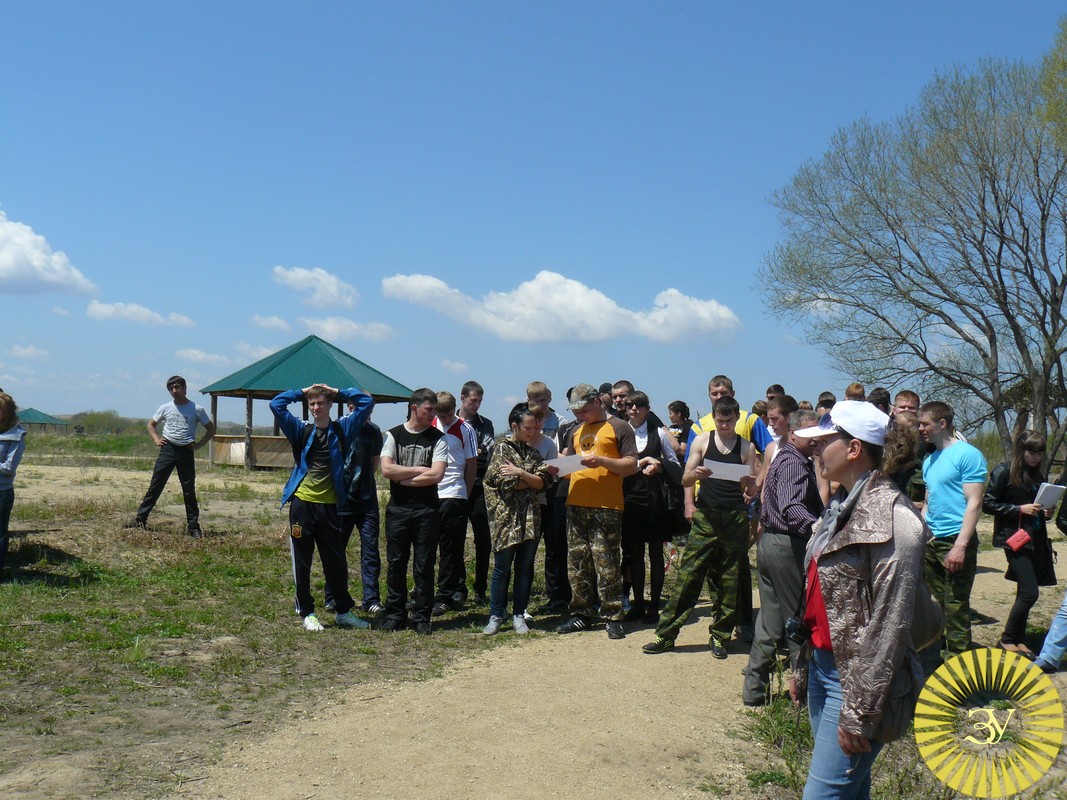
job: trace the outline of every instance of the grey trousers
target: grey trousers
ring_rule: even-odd
[[[803,561],[806,543],[801,538],[765,529],[757,545],[757,567],[760,607],[743,687],[742,700],[748,704],[761,704],[767,700],[770,682],[770,668],[774,664],[776,650],[785,633],[785,623],[797,611],[804,589]],[[788,640],[791,664],[795,666],[800,650],[800,645]]]

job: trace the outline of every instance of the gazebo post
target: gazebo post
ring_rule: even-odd
[[[211,418],[217,429],[218,423],[218,395],[215,393],[211,393]],[[215,462],[215,443],[213,438],[209,443],[209,464],[213,466]]]
[[[246,415],[245,438],[245,466],[247,471],[252,471],[255,465],[252,440],[253,422],[253,395],[250,391],[246,396]]]

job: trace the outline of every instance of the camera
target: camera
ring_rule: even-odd
[[[786,621],[785,626],[785,632],[788,639],[793,642],[799,645],[804,645],[810,638],[811,632],[801,617],[795,615]]]

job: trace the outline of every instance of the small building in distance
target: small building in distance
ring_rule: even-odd
[[[17,408],[16,412],[21,425],[29,432],[67,433],[69,427],[68,422],[32,408]]]

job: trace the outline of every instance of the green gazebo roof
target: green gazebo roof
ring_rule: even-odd
[[[68,425],[68,422],[32,408],[19,408],[16,412],[21,423],[34,424],[60,425],[64,426]]]
[[[201,389],[204,394],[270,399],[282,391],[322,383],[338,388],[357,387],[371,394],[377,402],[403,402],[409,399],[412,390],[333,345],[316,336],[312,335],[287,347]]]

